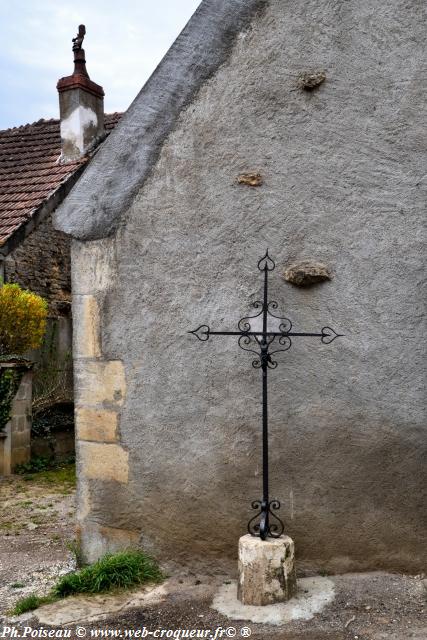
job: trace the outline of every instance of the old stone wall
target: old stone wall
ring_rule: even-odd
[[[71,299],[70,252],[70,240],[65,234],[53,228],[51,215],[49,215],[5,258],[5,281],[10,282],[15,282],[46,298],[49,304],[49,315],[55,317],[69,314]]]
[[[236,559],[237,541],[251,515],[250,502],[261,497],[261,374],[251,367],[252,355],[239,350],[235,338],[214,338],[202,344],[186,332],[204,323],[219,329],[234,329],[261,294],[262,279],[255,265],[268,247],[278,266],[271,276],[270,294],[298,331],[314,331],[328,325],[345,335],[328,347],[315,340],[296,339],[269,376],[271,495],[280,499],[287,533],[295,540],[298,564],[334,571],[378,569],[421,571],[427,527],[422,503],[426,492],[421,278],[425,175],[422,138],[425,82],[420,69],[427,20],[418,1],[333,2],[272,0],[235,43],[232,54],[181,114],[177,125],[163,145],[158,162],[126,214],[114,239],[74,243],[73,263],[79,484],[79,523],[84,552],[90,560],[110,549],[138,542],[165,562],[190,565],[198,562],[215,569]],[[333,278],[308,289],[286,282],[283,273],[295,260],[322,262]],[[325,71],[326,80],[311,92],[301,87],[300,75]],[[239,175],[251,172],[262,176],[260,187],[239,181]],[[126,181],[126,164],[115,182]]]
[[[29,358],[37,363],[34,373],[34,382],[35,396],[51,394],[55,401],[71,400],[73,396],[72,361],[71,279],[70,240],[65,234],[53,228],[51,215],[47,215],[37,226],[4,260],[5,281],[15,283],[40,295],[48,301],[49,315],[46,334],[42,348],[28,354]],[[55,394],[50,392],[56,387]]]
[[[10,475],[18,464],[26,463],[30,460],[31,452],[30,442],[31,440],[31,426],[32,412],[31,408],[32,400],[32,371],[25,368],[20,384],[12,404],[11,411],[11,418],[6,425],[4,430],[0,432],[0,476],[5,475]],[[12,367],[14,369],[19,369],[19,365],[9,365],[6,363],[2,363],[2,368]]]

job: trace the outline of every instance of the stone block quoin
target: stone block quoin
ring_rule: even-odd
[[[136,544],[139,534],[135,531],[128,533],[93,521],[93,495],[95,484],[97,493],[105,486],[106,492],[113,482],[120,486],[128,483],[129,471],[129,453],[120,443],[120,410],[126,398],[126,383],[123,363],[118,360],[110,360],[104,356],[102,348],[102,327],[101,322],[103,301],[114,279],[111,247],[105,247],[109,242],[77,243],[73,241],[72,251],[79,254],[80,258],[73,273],[73,291],[73,338],[74,346],[76,447],[78,468],[78,530],[85,558],[91,562],[104,553]]]

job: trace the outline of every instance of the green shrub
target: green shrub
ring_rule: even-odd
[[[47,314],[48,310],[47,302],[39,296],[29,291],[23,290],[18,284],[0,284],[0,356],[11,354],[22,354],[30,350],[40,348],[46,329]]]
[[[50,459],[46,457],[41,456],[37,457],[33,457],[29,462],[16,465],[15,469],[15,473],[22,475],[35,473],[49,469],[52,465]]]
[[[5,360],[12,356],[17,359],[28,350],[40,348],[45,333],[48,309],[46,301],[38,295],[24,290],[18,284],[4,284],[0,283],[0,359]],[[0,432],[10,419],[11,406],[15,395],[18,389],[23,373],[22,369],[0,369]]]

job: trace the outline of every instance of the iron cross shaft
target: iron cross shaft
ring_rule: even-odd
[[[287,351],[292,345],[291,337],[319,337],[323,344],[329,344],[342,334],[338,334],[329,327],[323,327],[319,333],[301,332],[292,332],[292,322],[287,318],[274,314],[278,306],[277,301],[268,301],[268,274],[275,269],[275,263],[271,258],[267,250],[265,255],[258,261],[258,269],[264,273],[264,279],[263,300],[254,302],[253,307],[258,311],[255,315],[242,318],[238,323],[238,331],[212,331],[208,325],[201,325],[195,330],[187,332],[195,335],[202,342],[207,341],[212,335],[225,336],[238,336],[238,345],[244,350],[251,352],[257,356],[252,362],[252,366],[262,371],[262,453],[263,475],[263,491],[262,500],[254,500],[250,506],[258,512],[248,522],[248,532],[265,540],[269,537],[277,538],[284,532],[284,524],[274,512],[280,509],[280,502],[276,499],[270,499],[269,488],[268,411],[268,370],[277,368],[277,362],[272,356],[280,352]],[[273,323],[277,326],[271,329]]]

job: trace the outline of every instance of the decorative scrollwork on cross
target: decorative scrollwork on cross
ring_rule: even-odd
[[[252,316],[243,317],[243,318],[239,320],[238,324],[238,328],[242,333],[246,333],[252,330],[252,325],[250,321],[260,317],[263,312],[263,302],[259,301],[255,301],[252,305],[255,309],[259,309],[258,313]]]
[[[284,524],[280,518],[272,512],[275,510],[279,510],[281,505],[279,501],[274,499],[267,504],[259,500],[253,501],[251,504],[252,509],[258,510],[258,513],[249,521],[247,526],[248,532],[252,535],[261,537],[262,539],[266,539],[267,537],[278,538],[284,533]],[[273,522],[270,521],[272,517]]]

